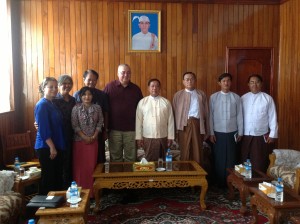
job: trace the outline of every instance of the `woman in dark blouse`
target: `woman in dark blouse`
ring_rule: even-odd
[[[71,120],[71,116],[72,110],[76,103],[76,101],[74,97],[69,94],[73,86],[73,81],[70,75],[61,75],[58,79],[58,88],[59,92],[54,100],[55,105],[59,108],[61,112],[63,117],[64,133],[66,146],[63,161],[64,161],[63,168],[63,188],[66,189],[71,185],[72,180],[72,148],[74,132],[72,127]]]

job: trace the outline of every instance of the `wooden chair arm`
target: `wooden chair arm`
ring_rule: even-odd
[[[274,153],[270,153],[272,154],[269,154],[269,162],[270,160],[269,166],[267,170],[267,175],[270,176],[271,176],[270,173],[270,168],[274,166],[275,165],[276,155]]]
[[[298,194],[300,194],[299,183],[300,185],[300,168],[296,168],[295,179],[294,187],[294,191]]]

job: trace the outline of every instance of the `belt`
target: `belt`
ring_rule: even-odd
[[[189,118],[188,116],[188,120],[199,120],[199,118],[194,117],[190,116]]]

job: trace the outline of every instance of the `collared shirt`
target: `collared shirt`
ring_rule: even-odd
[[[167,137],[169,139],[174,139],[174,120],[171,103],[166,99],[164,97],[158,96],[157,97],[147,96],[140,101],[137,108],[136,113],[136,139],[139,140],[143,137],[150,138],[163,138]]]
[[[152,33],[149,32],[145,34],[141,32],[140,32],[136,34],[132,37],[132,49],[135,50],[157,50],[158,46],[158,39],[156,35]]]
[[[114,80],[106,85],[104,91],[109,97],[110,106],[109,123],[109,129],[113,130],[122,131],[135,131],[136,109],[139,101],[143,98],[141,90],[138,86],[131,82],[125,87],[122,86],[119,80]]]
[[[96,104],[92,104],[89,108],[85,108],[83,104],[78,104],[73,108],[72,113],[72,126],[75,132],[75,135],[74,140],[76,141],[80,141],[83,139],[76,133],[80,131],[81,131],[86,135],[90,137],[95,133],[96,129],[100,132],[102,128],[103,124],[103,116],[102,111],[100,106]]]
[[[188,115],[188,117],[192,117],[199,118],[200,116],[200,111],[199,113],[200,109],[199,102],[196,90],[195,89],[191,91],[187,89],[185,89],[185,91],[191,94],[191,99]]]
[[[250,91],[241,97],[243,109],[244,123],[244,135],[260,136],[265,134],[269,132],[269,137],[274,138],[278,138],[278,130],[277,117],[275,105],[273,98],[269,95],[265,93],[261,92],[254,94]]]
[[[210,119],[211,135],[214,135],[214,131],[224,133],[228,133],[238,131],[238,135],[241,136],[243,135],[243,119],[242,106],[240,98],[238,95],[232,92],[225,93],[221,91],[219,91],[210,96]]]

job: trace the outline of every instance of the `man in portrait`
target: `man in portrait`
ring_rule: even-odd
[[[134,16],[132,20],[132,22],[136,19],[140,20],[138,25],[141,31],[142,32],[136,33],[138,34],[133,35],[132,40],[132,50],[157,50],[158,46],[158,39],[156,35],[150,32],[149,31],[150,25],[150,21],[148,16],[143,15],[141,16]]]

